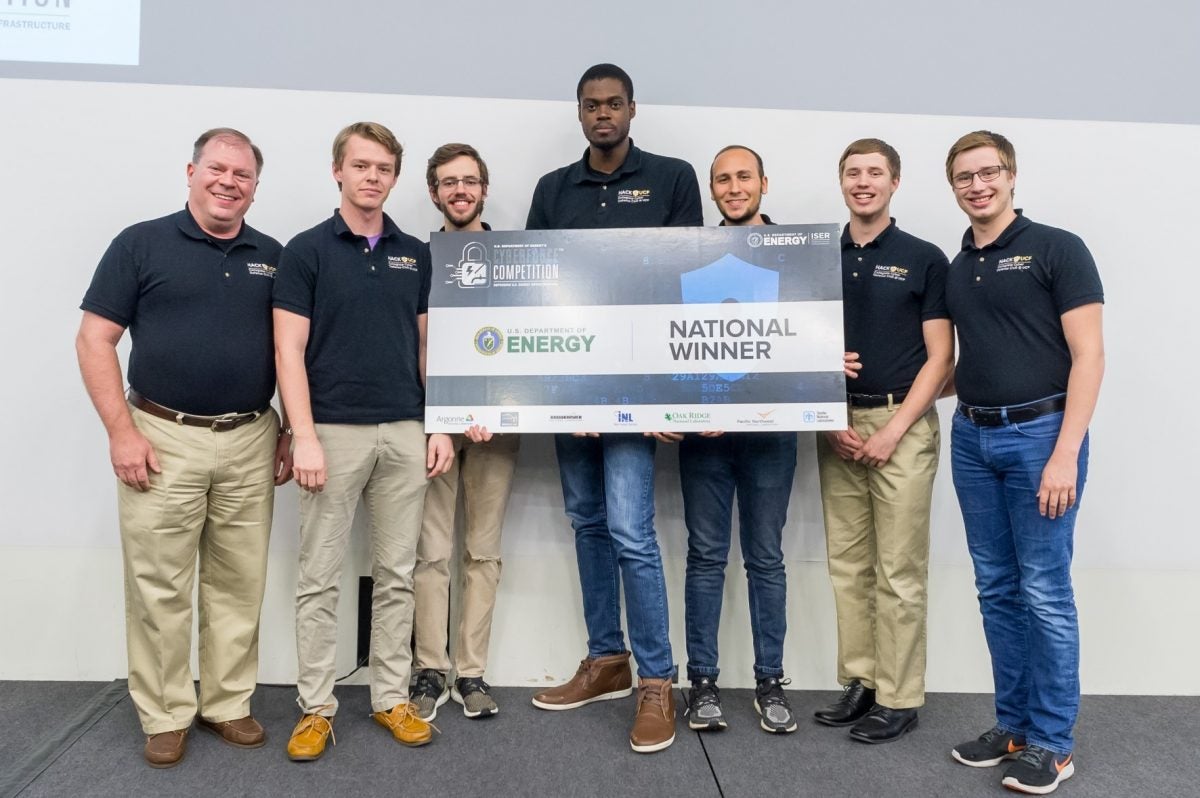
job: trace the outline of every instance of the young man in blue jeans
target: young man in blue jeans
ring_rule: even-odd
[[[1102,285],[1092,256],[1078,236],[1031,221],[1013,208],[1017,170],[1014,147],[1002,135],[980,130],[960,138],[948,152],[947,177],[971,225],[950,268],[946,303],[958,333],[961,352],[954,376],[959,402],[952,429],[952,475],[962,511],[994,674],[996,725],[977,739],[956,746],[951,753],[962,764],[982,768],[1015,758],[1003,777],[1004,787],[1032,794],[1047,794],[1074,773],[1073,732],[1079,705],[1079,633],[1070,573],[1075,518],[1088,471],[1088,428],[1103,376]]]

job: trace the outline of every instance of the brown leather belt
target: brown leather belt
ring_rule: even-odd
[[[260,417],[267,409],[243,413],[231,413],[215,416],[192,415],[173,410],[149,400],[130,387],[128,394],[129,402],[136,408],[150,415],[183,425],[208,428],[217,432],[229,431]]]

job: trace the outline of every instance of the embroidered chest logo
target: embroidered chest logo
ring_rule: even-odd
[[[249,262],[247,265],[249,275],[269,278],[274,279],[276,275],[277,267],[263,263]]]
[[[997,264],[996,273],[1012,271],[1025,271],[1031,268],[1033,260],[1033,256],[1014,256],[1006,258],[1000,259]]]
[[[413,271],[418,271],[417,263],[416,259],[406,256],[388,256],[387,260],[389,269]]]
[[[617,203],[629,203],[634,204],[647,203],[650,201],[651,193],[651,189],[622,189],[617,192]]]
[[[902,281],[906,281],[909,273],[909,269],[902,267],[876,264],[872,276],[878,278]]]

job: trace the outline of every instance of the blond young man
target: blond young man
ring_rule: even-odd
[[[856,357],[860,369],[847,385],[850,428],[818,436],[818,457],[830,576],[834,588],[838,634],[838,680],[846,688],[838,701],[815,712],[816,721],[831,726],[849,726],[852,740],[874,744],[894,741],[916,727],[924,693],[929,526],[933,482],[939,462],[940,428],[934,403],[953,365],[953,333],[945,304],[947,258],[938,248],[899,229],[890,215],[890,203],[900,184],[900,157],[894,148],[877,138],[851,142],[839,160],[839,180],[850,218],[842,234],[844,325],[848,361]]]
[[[294,470],[301,492],[300,562],[296,614],[299,704],[303,713],[286,748],[296,762],[321,757],[339,704],[333,692],[338,584],[357,501],[362,497],[370,515],[373,587],[370,671],[372,717],[405,746],[425,745],[433,738],[430,725],[416,716],[408,700],[413,610],[413,572],[427,480],[446,472],[453,458],[448,435],[424,435],[424,366],[427,308],[431,272],[427,245],[401,231],[382,209],[401,168],[402,147],[388,128],[373,122],[358,122],[343,129],[334,140],[332,172],[342,199],[333,217],[294,237],[284,250],[274,297],[276,355],[281,393],[294,430]]]
[[[1005,787],[1030,794],[1047,794],[1075,772],[1073,731],[1079,706],[1079,628],[1071,578],[1075,519],[1087,476],[1090,420],[1096,404],[1104,369],[1102,321],[1103,288],[1094,259],[1078,235],[1031,221],[1014,205],[1017,168],[1015,148],[1002,134],[975,130],[953,143],[946,160],[946,174],[958,204],[971,222],[948,274],[947,303],[962,348],[953,379],[959,402],[953,421],[951,446],[954,483],[963,517],[995,683],[995,726],[975,739],[956,745],[951,754],[963,765],[986,768],[1014,758],[1001,779]]]

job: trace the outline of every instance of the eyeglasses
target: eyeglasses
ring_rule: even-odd
[[[470,177],[459,178],[449,177],[438,180],[438,184],[442,189],[453,190],[461,183],[464,187],[470,189],[478,188],[482,183],[482,178],[472,176]]]
[[[956,174],[952,177],[952,184],[957,188],[967,188],[972,185],[976,176],[983,182],[992,182],[1000,175],[1001,171],[1008,171],[1008,167],[997,165],[985,167],[973,172],[963,172]]]

